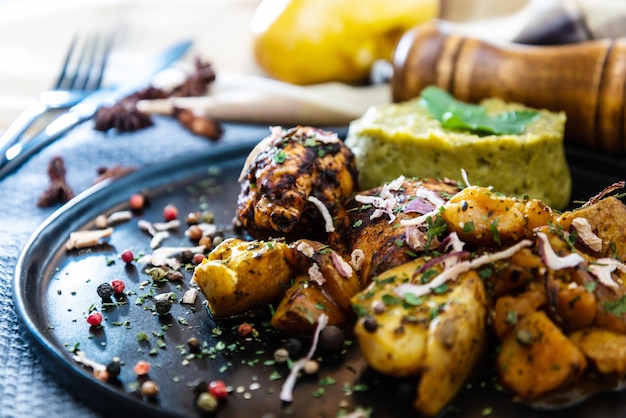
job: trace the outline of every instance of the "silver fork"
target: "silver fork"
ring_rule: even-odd
[[[6,130],[0,137],[0,155],[3,155],[22,140],[24,134],[35,121],[47,112],[52,110],[70,108],[79,102],[92,92],[100,88],[111,48],[112,37],[108,35],[92,34],[87,36],[84,42],[80,42],[79,36],[75,35],[72,40],[56,82],[52,89],[41,93],[38,101],[27,108]]]

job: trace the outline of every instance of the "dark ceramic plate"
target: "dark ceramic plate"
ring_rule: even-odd
[[[119,416],[201,416],[195,405],[194,385],[220,378],[233,388],[226,401],[221,403],[217,417],[285,416],[304,417],[334,417],[359,407],[371,409],[376,417],[416,416],[411,406],[415,382],[388,379],[366,368],[355,345],[348,346],[344,353],[324,356],[318,375],[301,377],[296,384],[293,404],[285,405],[279,399],[280,388],[288,373],[286,365],[273,363],[273,353],[286,338],[267,327],[268,313],[222,322],[212,320],[204,307],[202,294],[192,306],[174,303],[170,315],[158,316],[153,311],[154,301],[150,294],[173,292],[180,297],[190,286],[191,270],[185,270],[183,281],[144,285],[151,278],[136,264],[127,267],[118,257],[125,248],[132,248],[136,254],[148,250],[148,236],[137,228],[137,219],[160,220],[162,208],[169,203],[176,205],[181,214],[206,209],[213,211],[218,225],[229,234],[239,187],[236,180],[245,157],[253,144],[248,143],[141,170],[118,180],[94,187],[56,212],[31,238],[19,259],[14,284],[14,300],[17,313],[43,363],[71,390],[99,412]],[[621,393],[600,394],[566,410],[538,411],[514,402],[486,377],[475,380],[454,402],[447,416],[566,417],[626,416],[626,402]],[[606,186],[624,177],[624,160],[611,158],[575,148],[567,148],[574,181],[574,200],[585,200]],[[112,237],[103,244],[85,251],[66,251],[64,246],[71,231],[94,228],[94,220],[99,215],[126,209],[129,195],[142,190],[149,196],[150,206],[130,222],[116,226]],[[123,363],[118,381],[105,383],[94,378],[90,370],[74,361],[72,351],[77,347],[91,359],[106,364],[117,356]],[[137,395],[138,379],[132,369],[138,359],[151,363],[149,377],[159,385],[160,393],[154,400]],[[96,293],[97,284],[121,278],[126,284],[127,295],[113,301],[115,306],[106,307]],[[90,328],[85,319],[88,311],[95,306],[106,318],[101,328]],[[259,335],[255,339],[238,336],[235,329],[243,320],[253,324]],[[189,356],[187,342],[193,336],[205,344],[204,355]],[[191,245],[180,227],[164,244],[170,246]]]

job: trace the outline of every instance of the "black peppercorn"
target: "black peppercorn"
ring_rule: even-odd
[[[206,381],[201,381],[194,385],[193,390],[194,395],[197,397],[202,393],[206,393],[209,389],[208,384]]]
[[[114,380],[120,375],[121,371],[121,366],[119,361],[115,360],[106,365],[106,369],[109,375],[109,380]]]
[[[110,299],[114,293],[114,290],[111,284],[107,282],[104,282],[97,287],[97,294],[103,299]]]
[[[285,341],[284,347],[288,352],[289,356],[292,358],[297,358],[300,354],[302,351],[302,343],[299,339],[295,338],[290,338]]]
[[[367,316],[363,321],[363,326],[366,331],[372,333],[376,331],[378,327],[378,324],[376,320],[373,316]]]
[[[345,336],[342,330],[338,327],[333,325],[329,325],[323,329],[320,333],[319,345],[321,350],[329,352],[339,351],[343,346],[345,341]]]

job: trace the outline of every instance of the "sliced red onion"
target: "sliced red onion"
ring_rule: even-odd
[[[610,185],[605,188],[600,192],[589,199],[582,207],[586,207],[590,206],[600,200],[605,196],[610,193],[614,191],[626,187],[626,181],[620,181]]]
[[[349,263],[346,262],[343,258],[333,251],[331,254],[331,258],[335,267],[339,274],[345,278],[349,278],[353,275],[353,270]]]
[[[408,203],[404,208],[404,213],[418,213],[422,214],[433,211],[435,209],[435,205],[425,199],[421,198],[415,198]]]
[[[328,316],[322,313],[318,318],[318,323],[313,337],[312,344],[307,355],[296,362],[293,366],[281,389],[279,398],[284,402],[293,402],[293,391],[299,372],[303,369],[305,365],[312,357],[317,347],[320,333],[326,326],[328,322]]]
[[[558,270],[566,268],[574,267],[585,261],[584,258],[577,253],[571,253],[566,256],[561,257],[557,255],[552,247],[546,234],[542,232],[536,232],[537,236],[539,239],[539,250],[543,261],[546,266],[553,270]]]
[[[618,289],[619,287],[618,283],[614,281],[611,274],[617,269],[621,271],[626,273],[626,265],[618,260],[611,258],[600,258],[593,263],[589,265],[589,269],[590,273],[597,277],[601,284],[609,288]]]
[[[455,280],[461,274],[468,271],[489,263],[510,257],[521,249],[532,245],[532,241],[528,240],[523,240],[504,250],[494,253],[489,253],[468,261],[462,261],[446,269],[441,273],[432,279],[429,283],[423,284],[404,283],[396,287],[395,292],[398,296],[403,297],[409,292],[416,296],[422,296],[431,292],[433,288],[437,288],[450,280]]]
[[[460,259],[470,254],[469,252],[465,251],[455,252],[447,253],[438,257],[433,258],[424,264],[417,270],[416,274],[421,274],[433,267],[440,264],[444,264],[445,267],[450,267],[455,264],[457,264]]]
[[[425,235],[417,226],[409,226],[405,227],[405,240],[410,248],[417,251],[422,251],[425,247],[426,242]]]
[[[586,218],[579,217],[572,219],[572,224],[575,228],[578,233],[579,237],[585,245],[595,252],[600,252],[602,249],[602,239],[597,236],[592,230],[591,226]]]
[[[463,250],[465,243],[459,238],[457,233],[456,232],[452,232],[446,237],[442,243],[443,245],[444,243],[444,251],[448,251],[451,246],[452,250],[456,252],[461,251]]]
[[[340,141],[338,135],[334,132],[330,132],[324,131],[320,129],[315,129],[315,135],[314,139],[324,144],[337,143]]]

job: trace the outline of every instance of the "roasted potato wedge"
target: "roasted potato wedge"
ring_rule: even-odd
[[[302,335],[312,335],[316,329],[319,316],[323,313],[328,316],[328,324],[341,327],[345,326],[350,317],[329,298],[327,293],[318,285],[311,281],[308,275],[301,275],[296,278],[293,284],[287,291],[275,311],[271,321],[272,325],[276,328],[291,334]]]
[[[385,374],[398,377],[421,376],[415,403],[416,408],[425,415],[437,415],[457,393],[470,375],[481,355],[486,341],[486,315],[487,309],[485,289],[482,281],[474,271],[464,273],[447,287],[418,298],[400,298],[395,292],[396,287],[412,280],[425,261],[418,259],[412,262],[401,265],[374,278],[372,284],[353,298],[354,307],[359,315],[355,328],[355,333],[364,356],[371,367]]]
[[[286,260],[289,248],[285,243],[277,241],[245,241],[231,237],[219,244],[200,265],[195,268],[193,278],[208,301],[210,310],[213,315],[220,317],[226,317],[242,314],[248,311],[260,308],[276,300],[283,295],[289,285],[292,275],[292,271]]]
[[[360,279],[351,265],[336,252],[324,244],[310,240],[298,240],[289,245],[292,252],[288,253],[288,263],[299,275],[282,299],[276,310],[272,319],[272,324],[277,328],[290,333],[303,335],[312,334],[316,327],[318,316],[324,312],[329,318],[328,324],[344,327],[354,317],[351,307],[351,298],[362,288]]]

